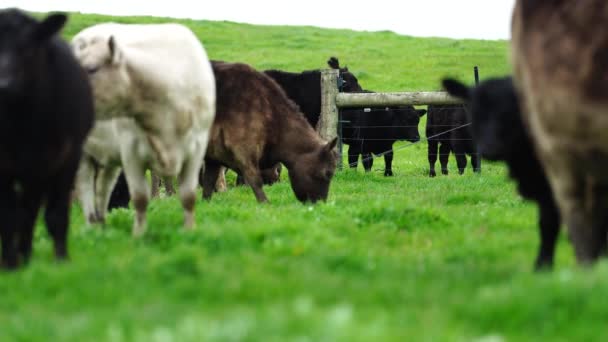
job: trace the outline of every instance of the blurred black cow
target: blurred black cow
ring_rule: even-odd
[[[534,150],[533,143],[524,126],[521,118],[519,102],[510,77],[496,79],[488,79],[475,88],[470,88],[455,80],[447,79],[443,81],[443,85],[450,94],[462,98],[470,103],[473,135],[483,157],[490,160],[505,161],[509,169],[510,177],[517,181],[519,193],[524,197],[537,203],[540,215],[539,226],[541,241],[535,265],[537,269],[552,267],[556,240],[559,232],[560,218],[552,192],[544,171]]]
[[[58,34],[68,18],[62,14],[52,14],[40,21],[16,9],[0,10],[0,212],[1,265],[7,268],[15,268],[28,261],[32,252],[32,241],[35,221],[41,206],[45,205],[44,217],[47,229],[54,242],[55,257],[62,260],[68,257],[67,239],[71,193],[82,152],[83,143],[93,125],[94,111],[92,92],[87,75],[76,60],[68,44],[63,41]]]

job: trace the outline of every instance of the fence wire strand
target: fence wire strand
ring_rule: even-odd
[[[436,138],[445,134],[471,125],[471,123],[466,124],[462,125],[443,132],[437,134],[430,137],[427,137],[416,142],[411,142],[397,148],[388,150],[376,155],[375,156],[372,152],[369,157],[360,159],[362,163],[372,159],[381,157],[388,153],[397,151],[414,145],[422,142],[423,141],[427,141]],[[358,160],[347,165],[351,167],[358,165]],[[473,140],[471,139],[460,139],[463,140]]]

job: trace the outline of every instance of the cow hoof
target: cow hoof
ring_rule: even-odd
[[[11,261],[6,260],[2,260],[0,263],[0,269],[9,270],[15,270],[19,267],[19,263],[18,258],[14,258],[14,260],[9,260]]]
[[[534,266],[534,271],[536,272],[551,271],[553,266],[553,261],[551,260],[537,260]]]
[[[97,214],[90,214],[88,218],[88,224],[90,225],[105,224],[105,218],[103,217],[101,217]]]
[[[444,175],[448,175],[448,170],[446,169],[444,170],[443,170],[440,172]]]
[[[393,172],[391,171],[385,171],[384,174],[384,176],[393,176]]]
[[[431,170],[429,173],[429,177],[435,177],[436,175],[436,174],[435,170]]]

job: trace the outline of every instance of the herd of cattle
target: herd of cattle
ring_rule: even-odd
[[[245,64],[209,60],[201,43],[189,29],[179,24],[98,24],[80,31],[68,45],[58,36],[68,17],[54,13],[39,21],[16,9],[0,11],[0,195],[2,267],[15,268],[27,261],[31,255],[34,221],[41,206],[45,203],[45,224],[54,242],[55,254],[58,259],[67,258],[67,231],[73,190],[77,193],[88,223],[103,222],[109,208],[125,206],[131,201],[136,212],[133,228],[134,237],[146,233],[146,209],[152,191],[145,172],[153,171],[153,189],[161,177],[170,191],[175,179],[184,212],[184,227],[193,227],[196,185],[201,184],[205,200],[224,187],[225,167],[237,171],[242,182],[250,186],[259,202],[268,201],[262,185],[276,182],[284,165],[295,197],[302,202],[326,200],[337,162],[336,139],[325,141],[315,131],[321,107],[320,70],[293,73],[277,70],[258,71]],[[602,167],[608,160],[608,146],[601,137],[602,129],[607,126],[605,96],[596,90],[607,85],[608,60],[602,58],[608,38],[588,47],[580,37],[588,33],[585,25],[571,26],[546,15],[549,11],[567,11],[568,4],[518,0],[513,23],[515,76],[488,80],[473,88],[446,78],[442,85],[451,94],[464,100],[466,106],[430,106],[424,111],[413,107],[342,109],[343,143],[349,145],[349,166],[356,167],[360,155],[366,172],[372,168],[373,155],[385,156],[384,176],[392,176],[392,144],[398,140],[419,141],[418,124],[426,113],[430,177],[436,176],[435,164],[439,155],[442,174],[447,174],[447,158],[451,152],[456,156],[459,173],[463,174],[469,154],[474,172],[480,172],[480,156],[493,160],[505,161],[521,195],[539,204],[541,241],[535,267],[551,267],[561,220],[567,225],[579,262],[588,263],[607,250],[606,177]],[[571,64],[562,65],[570,50],[540,48],[555,39],[579,47],[589,64],[583,75]],[[333,56],[327,65],[338,70],[343,82],[341,92],[365,92],[354,75]],[[594,17],[592,6],[584,6],[566,16],[575,24]],[[604,16],[608,16],[608,5],[592,0],[603,9]],[[470,125],[472,129],[453,129]]]

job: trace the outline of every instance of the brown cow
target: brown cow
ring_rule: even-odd
[[[327,142],[323,141],[306,120],[295,103],[288,99],[285,93],[278,84],[269,77],[245,64],[235,63],[213,63],[217,93],[222,95],[217,97],[216,114],[205,159],[204,174],[201,178],[203,189],[203,198],[210,199],[222,164],[242,173],[245,180],[252,188],[258,202],[266,202],[267,198],[262,189],[263,182],[260,169],[271,167],[280,161],[287,168],[293,191],[301,202],[323,200],[327,198],[330,183],[336,167],[337,155],[334,149],[338,139]]]
[[[568,227],[570,240],[573,244],[578,262],[582,264],[592,263],[606,250],[608,222],[608,101],[608,3],[604,0],[554,1],[518,0],[514,11],[512,29],[513,44],[514,80],[527,115],[523,119],[535,142],[536,148],[550,183],[563,220]]]

